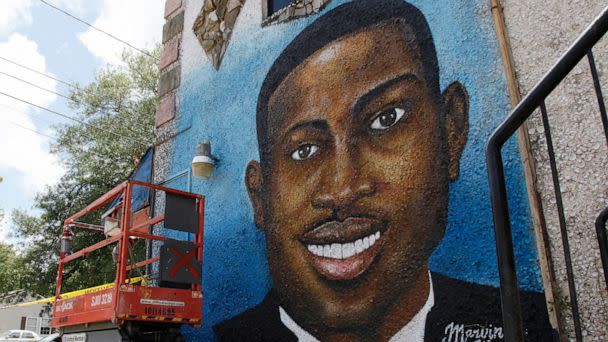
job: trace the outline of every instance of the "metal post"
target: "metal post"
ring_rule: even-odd
[[[491,198],[493,210],[494,226],[501,291],[501,300],[505,340],[509,342],[523,342],[523,324],[520,303],[519,289],[516,272],[511,227],[510,223],[506,189],[504,177],[504,172],[500,148],[495,145],[495,141],[491,138],[488,144],[486,152],[486,159],[488,166],[489,185],[491,193]]]
[[[606,223],[608,219],[608,207],[606,207],[600,214],[597,218],[595,223],[599,246],[603,269],[606,285],[606,289],[608,292],[608,239],[606,231]]]

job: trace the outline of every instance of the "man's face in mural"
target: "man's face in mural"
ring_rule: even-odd
[[[365,335],[369,332],[389,336],[408,322],[426,300],[428,293],[427,260],[443,236],[446,224],[449,182],[458,176],[460,157],[465,144],[468,126],[468,98],[463,85],[454,82],[443,93],[425,77],[425,59],[412,33],[413,28],[399,20],[390,20],[333,41],[309,56],[286,76],[270,97],[268,111],[270,155],[260,164],[253,160],[247,167],[246,181],[255,212],[256,222],[266,233],[269,263],[281,304],[298,324],[322,337],[339,331]]]

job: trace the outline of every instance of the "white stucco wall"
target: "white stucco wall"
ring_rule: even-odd
[[[608,153],[588,63],[585,58],[571,74],[546,101],[559,170],[575,279],[584,337],[585,341],[608,341],[608,299],[594,226],[594,222],[600,211],[608,205]],[[604,0],[575,0],[571,1],[549,0],[502,0],[521,93],[525,96],[608,3]],[[562,308],[563,319],[570,338],[574,337],[573,323],[568,304],[569,300],[565,265],[550,168],[540,113],[536,113],[529,121],[529,130],[538,178],[538,183],[542,196],[559,293],[564,301],[556,305]],[[593,50],[604,93],[608,92],[608,38],[604,38]]]

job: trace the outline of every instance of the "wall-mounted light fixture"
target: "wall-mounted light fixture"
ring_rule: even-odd
[[[211,146],[209,141],[205,141],[198,144],[197,148],[197,152],[195,156],[192,161],[192,172],[193,176],[197,178],[208,179],[212,175],[213,169],[215,165],[219,160],[211,154]]]

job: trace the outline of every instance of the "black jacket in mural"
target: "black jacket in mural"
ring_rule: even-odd
[[[447,277],[437,273],[432,273],[434,305],[427,317],[425,328],[425,341],[453,342],[476,341],[503,341],[500,298],[499,288],[475,284]],[[279,302],[271,291],[260,304],[238,315],[215,326],[214,331],[220,341],[297,341],[296,337],[281,321],[279,314]],[[521,297],[526,341],[556,341],[554,330],[550,326],[543,293],[521,291]]]

